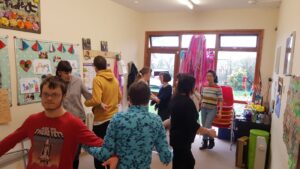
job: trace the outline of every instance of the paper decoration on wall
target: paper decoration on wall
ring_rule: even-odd
[[[67,51],[66,50],[63,44],[61,44],[59,45],[57,50],[63,53]]]
[[[300,135],[300,77],[292,77],[290,81],[289,90],[288,89],[286,108],[285,108],[283,124],[283,132],[284,130],[283,138],[284,142],[285,142],[288,153],[289,160],[288,165],[289,163],[289,169],[298,169],[300,164],[298,162],[299,151]]]
[[[39,58],[42,59],[48,59],[48,53],[46,52],[40,52],[39,54]]]
[[[52,73],[51,69],[51,65],[50,60],[42,59],[35,59],[33,62],[33,70],[34,74],[42,75],[47,74],[45,75],[50,74]]]
[[[71,54],[74,54],[74,48],[72,44],[69,49],[68,48],[68,52]]]
[[[101,50],[101,51],[106,52],[108,51],[108,42],[106,41],[102,41],[100,42]]]
[[[0,41],[0,49],[4,49],[2,48],[6,47],[5,43],[1,40]]]
[[[4,37],[1,37],[0,35],[0,40],[3,44],[4,48],[3,46],[1,50],[0,48],[0,77],[1,75],[0,82],[0,88],[8,91],[8,97],[10,105],[11,103],[11,89],[10,72],[9,56],[8,51],[8,36]]]
[[[93,84],[93,80],[96,75],[96,73],[94,67],[92,63],[84,63],[83,66],[83,81],[88,90],[90,90],[91,92]]]
[[[31,67],[32,63],[31,60],[21,60],[20,63],[20,67],[26,72],[28,72]]]
[[[24,40],[22,40],[21,47],[20,49],[23,50],[25,50],[29,48],[28,42],[27,44]]]
[[[29,93],[39,93],[40,91],[40,79],[38,78],[21,78],[20,81],[20,86],[21,92],[22,94]]]
[[[68,60],[68,61],[72,67],[72,69],[79,69],[78,64],[76,60]]]
[[[33,92],[34,88],[30,88],[29,92],[24,89],[20,88],[22,83],[22,85],[25,84],[24,80],[21,82],[21,79],[26,79],[27,78],[32,79],[37,78],[41,82],[42,76],[46,76],[49,74],[54,75],[55,73],[56,67],[59,61],[63,60],[67,60],[76,61],[78,69],[73,69],[72,73],[77,76],[80,76],[80,68],[79,64],[80,62],[80,58],[76,51],[73,55],[68,52],[61,52],[56,49],[61,45],[62,45],[68,49],[72,44],[75,52],[79,46],[74,44],[58,42],[38,40],[31,40],[25,39],[15,38],[15,49],[17,69],[17,89],[18,105],[21,105],[35,103],[40,101],[39,92],[35,93],[28,93]],[[23,45],[22,43],[26,44],[31,48],[37,41],[42,49],[41,51],[37,52],[33,50],[23,50],[19,47]],[[20,63],[23,59],[24,65],[21,67]],[[26,61],[33,62],[30,64]],[[28,65],[30,65],[28,69]]]
[[[10,29],[35,33],[41,33],[40,16],[40,2],[37,0],[1,0],[0,3],[0,28]]]
[[[9,100],[9,94],[8,90],[4,89],[0,89],[0,124],[7,123],[11,121],[10,105]]]
[[[41,51],[42,50],[42,46],[40,45],[38,41],[36,41],[36,43],[32,46],[32,50],[37,51]]]
[[[49,48],[49,52],[52,53],[56,51],[54,45],[52,43]]]

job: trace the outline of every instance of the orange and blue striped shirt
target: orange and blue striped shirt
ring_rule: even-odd
[[[211,86],[205,85],[207,86],[203,86],[201,93],[202,99],[202,107],[211,108],[215,108],[219,102],[223,101],[223,99],[222,90],[220,86],[216,85]]]

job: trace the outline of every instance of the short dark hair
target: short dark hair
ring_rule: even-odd
[[[209,73],[213,75],[214,79],[214,83],[218,83],[218,77],[215,71],[213,70],[208,70],[207,75]]]
[[[163,73],[159,73],[161,74],[159,75],[163,77],[163,81],[166,82],[170,82],[171,80],[171,75],[167,72],[161,72]]]
[[[94,59],[93,64],[98,70],[103,70],[107,69],[107,63],[106,59],[102,56],[98,55],[100,56],[96,56]]]
[[[176,91],[176,94],[184,94],[188,95],[194,90],[195,86],[195,78],[193,76],[184,74],[183,76],[182,74],[178,80],[178,83]]]
[[[62,95],[66,95],[67,91],[67,86],[65,82],[60,78],[56,76],[50,76],[48,77],[42,81],[41,85],[40,86],[40,93],[41,95],[43,91],[43,87],[47,84],[50,89],[56,89],[58,87],[61,89],[62,93]]]
[[[149,86],[143,81],[138,81],[136,82],[135,82],[130,86],[128,94],[129,98],[130,101],[132,105],[144,105],[148,104],[150,99],[151,93]]]
[[[68,62],[70,61],[63,60],[59,62],[57,66],[56,72],[56,76],[59,76],[59,73],[57,72],[68,72],[68,73],[72,72],[72,67],[70,63]]]

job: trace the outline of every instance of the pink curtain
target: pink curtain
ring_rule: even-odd
[[[206,49],[206,40],[204,35],[194,35],[191,40],[189,48],[187,51],[182,51],[180,55],[181,55],[180,73],[186,73],[191,74],[195,77],[196,81],[196,86],[199,91],[203,85],[206,81],[206,72],[211,69],[215,71],[215,56],[214,51]]]

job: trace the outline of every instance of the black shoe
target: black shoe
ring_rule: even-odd
[[[203,150],[204,150],[208,148],[208,140],[203,140],[202,146],[198,149]]]
[[[213,148],[215,145],[215,143],[213,139],[211,140],[209,140],[208,150],[209,149],[213,149]]]

